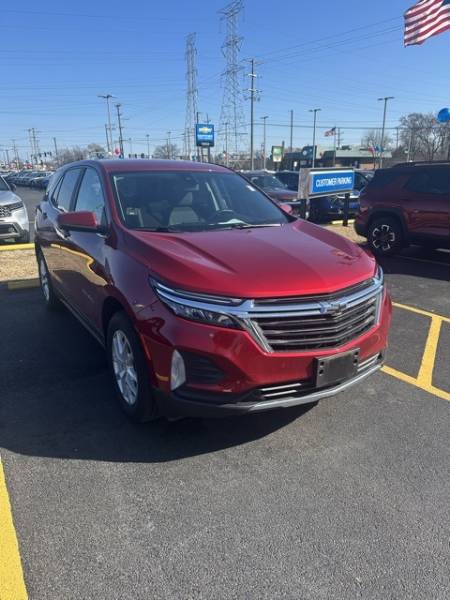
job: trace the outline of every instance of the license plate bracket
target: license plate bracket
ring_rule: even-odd
[[[315,359],[316,365],[316,387],[320,388],[343,382],[355,376],[358,372],[359,356],[360,348],[344,353],[327,357]]]

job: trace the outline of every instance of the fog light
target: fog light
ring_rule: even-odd
[[[170,387],[172,391],[176,389],[185,383],[186,379],[186,371],[185,364],[183,358],[179,352],[175,350],[172,356],[171,368]]]

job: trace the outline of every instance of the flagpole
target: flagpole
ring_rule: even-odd
[[[336,164],[336,154],[337,150],[336,143],[336,136],[337,130],[335,126],[334,131],[334,156],[333,165],[335,168]]]

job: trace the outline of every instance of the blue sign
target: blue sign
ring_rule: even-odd
[[[195,130],[196,134],[196,145],[203,147],[214,147],[214,125],[208,124],[196,124]]]
[[[350,192],[354,189],[355,175],[353,170],[331,170],[327,171],[310,171],[310,184],[309,193],[311,196],[328,195],[345,192]]]

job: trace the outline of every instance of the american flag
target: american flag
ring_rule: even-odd
[[[422,44],[428,38],[450,29],[450,0],[421,0],[404,13],[405,25],[404,42],[405,46]]]
[[[329,130],[324,133],[324,136],[328,137],[336,135],[336,127],[333,127],[333,128]]]

